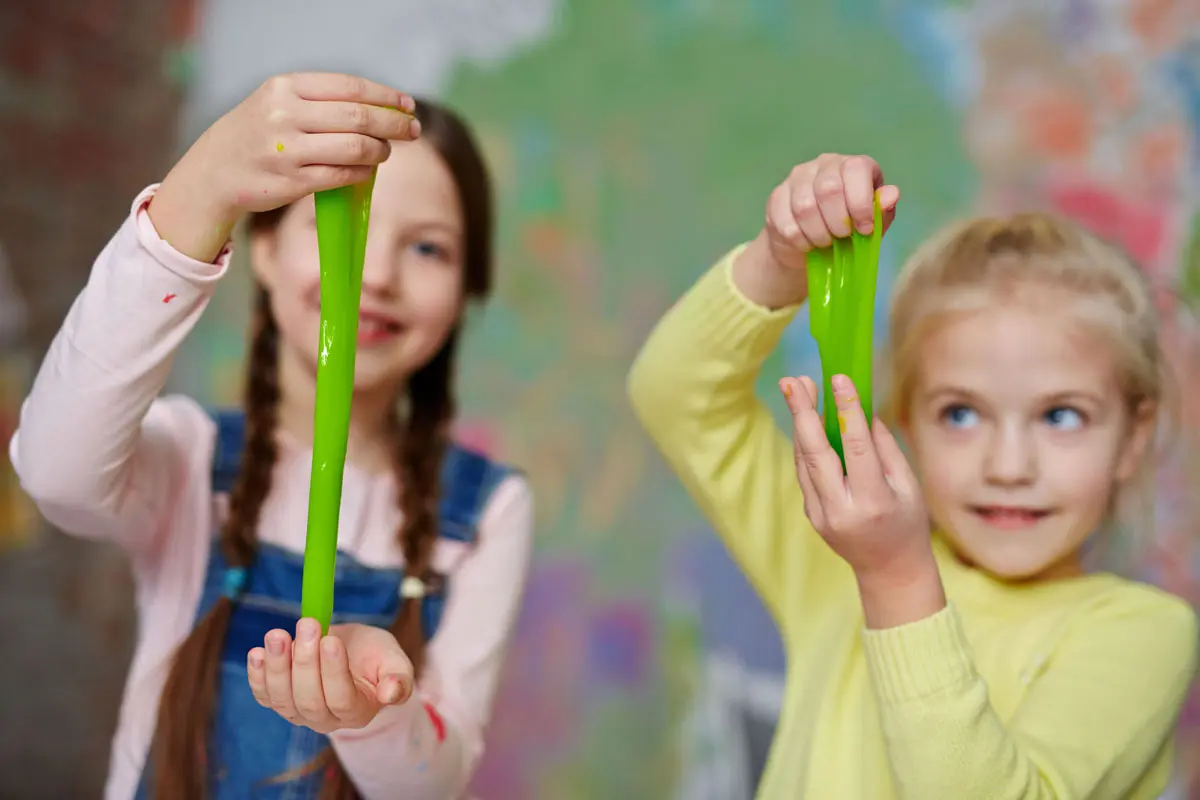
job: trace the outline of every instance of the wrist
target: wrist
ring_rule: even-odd
[[[779,262],[772,251],[767,233],[764,228],[746,247],[733,263],[732,274],[734,282],[740,292],[753,303],[773,310],[802,303],[807,297],[807,273],[804,267],[789,266]]]
[[[926,556],[919,557],[909,564],[894,564],[888,567],[869,571],[856,569],[856,577],[867,627],[875,630],[897,627],[930,617],[944,609],[947,602],[936,562],[931,552]]]
[[[147,212],[160,238],[181,254],[205,263],[213,262],[223,249],[240,217],[241,213],[213,182],[215,171],[198,168],[186,155],[171,170],[163,180],[147,208]]]

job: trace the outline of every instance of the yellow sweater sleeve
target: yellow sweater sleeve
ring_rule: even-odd
[[[851,578],[848,568],[809,527],[796,477],[791,445],[753,389],[758,374],[797,309],[768,310],[751,302],[733,285],[731,266],[739,247],[717,264],[660,321],[633,366],[628,385],[631,402],[639,420],[755,588],[786,637],[789,632],[789,613],[794,619],[805,603],[800,593],[826,590],[830,580]]]
[[[1014,715],[1005,725],[989,704],[988,688],[976,669],[954,605],[927,619],[893,629],[864,632],[864,648],[879,704],[888,754],[899,798],[906,800],[961,800],[966,797],[999,800],[1114,800],[1130,798],[1135,787],[1145,790],[1148,770],[1170,763],[1158,757],[1171,742],[1172,732],[1196,667],[1197,630],[1194,613],[1185,603],[1145,587],[1130,585],[1128,591],[1106,599],[1083,612],[1046,660]],[[1153,798],[1167,782],[1165,773],[1148,782],[1158,784]]]

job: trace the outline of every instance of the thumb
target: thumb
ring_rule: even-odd
[[[376,686],[376,700],[382,705],[400,705],[407,701],[413,693],[414,683],[411,675],[395,674],[388,674],[383,676]]]
[[[887,185],[880,188],[878,191],[879,202],[881,207],[883,227],[885,233],[890,227],[895,217],[897,206],[900,196],[900,192],[899,188],[893,185]]]
[[[377,672],[376,695],[379,702],[386,705],[403,703],[411,696],[415,683],[414,670],[411,662],[394,638],[389,637],[389,644],[380,655]]]

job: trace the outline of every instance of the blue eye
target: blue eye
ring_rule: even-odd
[[[941,412],[941,418],[944,422],[952,427],[959,428],[965,428],[970,427],[978,422],[978,413],[973,409],[965,405],[950,405]]]
[[[426,241],[415,242],[413,246],[416,252],[423,257],[446,259],[448,255],[447,251],[442,247],[432,242]]]
[[[1076,430],[1082,427],[1084,423],[1083,415],[1075,409],[1067,407],[1055,407],[1045,411],[1044,418],[1046,423],[1055,428],[1062,430]]]

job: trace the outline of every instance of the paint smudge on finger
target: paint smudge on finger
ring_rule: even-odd
[[[276,151],[281,153],[284,152],[285,148],[284,144],[281,142],[277,142],[276,145]]]

